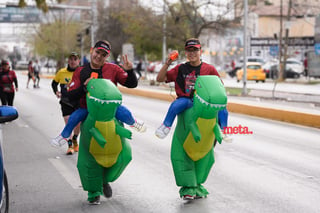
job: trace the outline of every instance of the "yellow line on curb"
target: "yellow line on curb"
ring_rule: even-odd
[[[308,126],[313,127],[320,128],[320,115],[308,113],[285,110],[280,109],[268,108],[257,106],[251,106],[251,105],[235,103],[229,102],[227,107],[230,112],[233,112],[260,117],[281,121]]]

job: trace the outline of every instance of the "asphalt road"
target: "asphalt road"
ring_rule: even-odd
[[[133,159],[121,177],[112,184],[114,194],[111,199],[102,198],[102,203],[98,206],[89,206],[86,201],[87,194],[82,190],[76,167],[77,155],[65,156],[66,146],[60,149],[52,148],[49,144],[49,139],[59,133],[63,126],[63,122],[58,103],[50,88],[50,80],[42,79],[39,89],[24,89],[26,75],[19,78],[21,89],[16,95],[15,104],[19,112],[19,119],[4,126],[4,147],[6,168],[9,180],[10,204],[10,212],[25,213],[44,212],[121,212],[154,213],[211,212],[268,212],[313,213],[320,212],[320,167],[320,144],[319,140],[320,130],[301,126],[240,115],[231,113],[229,120],[229,126],[246,126],[254,133],[249,135],[233,135],[233,143],[225,143],[216,146],[215,153],[216,161],[205,185],[210,193],[208,198],[191,202],[182,201],[179,197],[170,162],[170,148],[172,133],[164,140],[157,139],[154,135],[155,129],[160,125],[169,105],[168,102],[124,95],[124,105],[128,107],[137,118],[144,120],[148,128],[147,133],[139,133],[133,132],[133,138],[130,142],[133,153]]]

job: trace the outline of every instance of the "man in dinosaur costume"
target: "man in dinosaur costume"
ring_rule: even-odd
[[[199,76],[196,81],[195,86],[195,91],[193,99],[193,106],[182,113],[178,115],[178,122],[172,139],[171,156],[171,160],[177,186],[181,187],[179,193],[182,198],[188,200],[206,197],[209,193],[202,185],[206,180],[214,162],[214,153],[213,146],[215,138],[220,144],[222,140],[222,134],[217,121],[218,111],[224,109],[227,103],[227,98],[224,86],[218,76],[211,75],[209,76]]]
[[[88,192],[88,198],[89,204],[100,204],[100,195],[104,194],[107,198],[112,196],[112,191],[109,182],[115,181],[121,174],[132,159],[131,152],[131,148],[126,138],[131,139],[132,133],[123,126],[115,117],[116,109],[122,104],[122,95],[118,89],[110,80],[102,79],[92,79],[88,82],[86,99],[89,114],[81,126],[80,149],[79,147],[78,161],[77,165],[83,189]]]

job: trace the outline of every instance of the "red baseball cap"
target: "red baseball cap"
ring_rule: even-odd
[[[6,60],[2,60],[1,65],[1,66],[8,65],[9,65],[9,62]]]
[[[105,51],[109,54],[110,50],[111,52],[111,48],[110,44],[109,44],[104,41],[99,41],[95,44],[94,48],[100,49]]]
[[[200,41],[197,39],[190,39],[186,41],[185,45],[185,49],[187,49],[191,47],[196,47],[194,48],[200,49],[201,47]]]

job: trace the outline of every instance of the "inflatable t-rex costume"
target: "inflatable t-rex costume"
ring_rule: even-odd
[[[213,146],[215,138],[220,144],[222,140],[222,134],[217,121],[217,117],[218,111],[225,108],[227,103],[227,98],[225,89],[219,77],[209,75],[211,76],[199,76],[195,83],[195,91],[193,99],[193,106],[179,115],[177,125],[172,140],[171,155],[171,159],[177,186],[182,186],[179,192],[181,197],[185,199],[190,199],[206,197],[208,192],[202,185],[206,180],[214,162],[214,155]]]
[[[131,139],[132,132],[124,128],[122,124],[115,119],[116,108],[122,103],[122,95],[118,89],[110,80],[102,79],[93,79],[88,82],[86,100],[89,114],[81,126],[81,133],[77,167],[79,172],[82,185],[84,190],[88,192],[88,201],[93,201],[98,198],[103,194],[103,186],[116,180],[121,174],[132,159],[131,148],[126,138]]]

